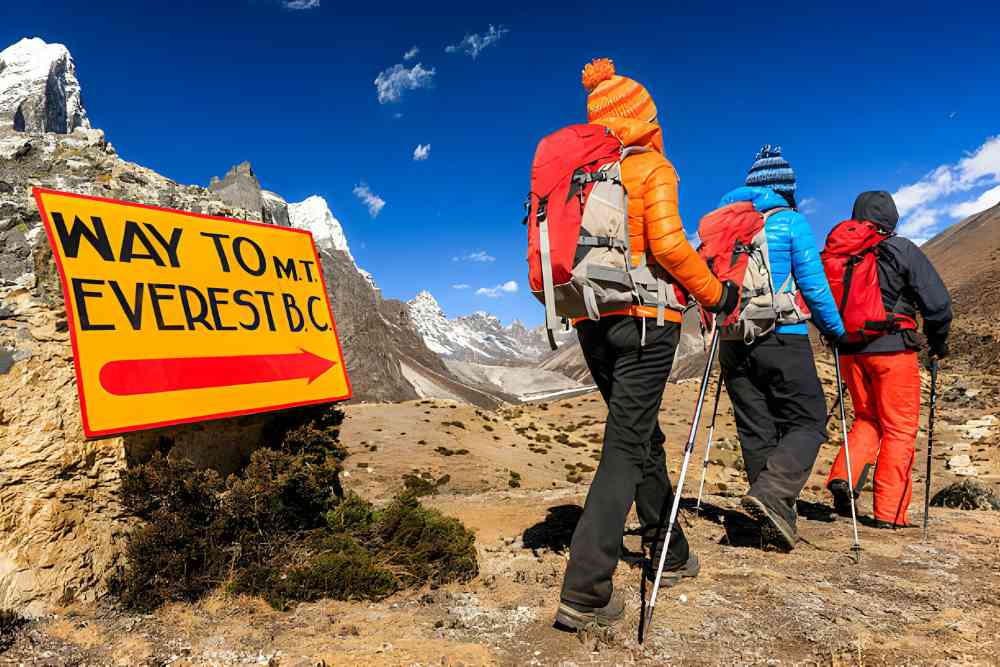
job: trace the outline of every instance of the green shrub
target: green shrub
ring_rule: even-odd
[[[375,530],[377,540],[371,545],[386,555],[395,568],[399,568],[398,577],[407,585],[418,585],[427,582],[438,586],[453,581],[468,581],[478,574],[474,534],[456,519],[444,516],[436,510],[423,507],[413,495],[403,495],[396,498],[388,507],[378,512]]]
[[[255,451],[243,471],[224,479],[211,470],[197,470],[189,461],[171,461],[158,454],[123,475],[120,498],[127,511],[141,520],[126,539],[126,567],[109,578],[109,588],[127,607],[146,611],[172,600],[191,601],[222,585],[232,592],[258,595],[280,610],[297,601],[330,598],[349,600],[379,600],[404,587],[472,578],[478,573],[473,535],[459,522],[422,507],[413,492],[404,493],[382,511],[354,494],[344,494],[338,478],[345,452],[338,439],[342,415],[337,410],[311,410],[283,416],[283,427],[269,430],[264,447]],[[450,480],[447,475],[435,482],[425,481],[433,490]]]
[[[469,450],[463,448],[454,450],[449,448],[445,446],[440,446],[435,448],[435,452],[444,456],[465,455],[469,454]]]

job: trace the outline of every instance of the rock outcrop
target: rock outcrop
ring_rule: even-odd
[[[25,38],[0,52],[0,127],[35,133],[44,132],[68,133],[78,128],[90,128],[90,123],[81,99],[80,85],[76,77],[75,63],[66,47],[61,44],[48,44],[39,38]]]
[[[42,186],[224,216],[259,219],[260,212],[232,208],[203,188],[182,186],[147,169],[119,159],[100,131],[78,128],[70,134],[25,135],[10,129],[0,129],[0,348],[3,352],[0,379],[0,608],[13,608],[30,615],[41,613],[60,600],[92,599],[101,593],[105,577],[121,564],[121,540],[127,524],[117,500],[119,477],[129,464],[144,460],[155,450],[192,459],[199,465],[227,472],[241,467],[271,417],[265,415],[212,422],[88,441],[83,436],[65,311],[52,256],[29,188]]]
[[[291,226],[289,211],[289,206],[285,200],[279,195],[271,191],[261,190],[262,216],[262,221],[271,224],[278,226],[287,227]]]
[[[260,184],[249,161],[245,161],[232,167],[221,180],[213,175],[208,186],[209,191],[217,194],[222,201],[232,206],[251,211],[261,210],[263,206]]]

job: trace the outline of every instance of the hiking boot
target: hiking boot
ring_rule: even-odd
[[[847,481],[838,479],[829,482],[828,489],[832,495],[835,513],[843,517],[851,518],[852,514],[852,504],[850,487]]]
[[[594,608],[561,601],[556,614],[555,621],[556,625],[573,630],[578,630],[592,623],[602,626],[610,626],[622,619],[625,610],[624,597],[615,590],[606,606]]]
[[[767,541],[787,552],[793,549],[797,540],[795,529],[774,510],[761,500],[753,496],[748,495],[743,497],[741,505],[758,523],[761,529],[762,537]]]
[[[681,564],[673,566],[669,568],[665,567],[661,576],[661,586],[669,588],[680,583],[683,578],[696,578],[700,572],[700,563],[699,559],[695,553],[690,552],[687,561]],[[649,583],[655,583],[656,571],[659,564],[660,553],[657,551],[646,564],[644,575]]]

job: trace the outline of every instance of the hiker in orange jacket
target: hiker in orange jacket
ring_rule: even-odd
[[[609,408],[601,459],[573,537],[556,620],[558,624],[577,629],[591,622],[608,625],[620,619],[625,608],[621,596],[613,593],[612,577],[619,559],[625,520],[634,500],[650,555],[645,576],[654,575],[650,562],[657,564],[664,535],[657,535],[662,513],[672,505],[673,492],[666,470],[663,433],[658,422],[658,413],[680,335],[681,312],[667,309],[662,327],[657,325],[657,308],[636,304],[622,310],[577,322],[577,331],[588,367]],[[633,267],[644,263],[684,289],[709,310],[728,313],[735,307],[738,295],[735,284],[719,282],[687,241],[678,210],[678,177],[672,164],[664,157],[663,136],[653,100],[644,86],[629,78],[616,75],[611,60],[598,59],[584,67],[582,81],[587,93],[588,122],[606,126],[625,146],[646,149],[626,156],[622,163],[622,181],[628,195],[628,219]],[[674,523],[662,581],[666,586],[699,573],[698,558],[690,551],[680,524]]]

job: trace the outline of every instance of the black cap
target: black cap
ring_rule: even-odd
[[[894,231],[899,219],[899,215],[892,197],[887,191],[868,191],[859,195],[854,204],[852,219],[859,221],[869,221],[888,232]]]

